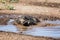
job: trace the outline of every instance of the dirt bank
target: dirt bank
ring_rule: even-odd
[[[0,32],[0,40],[56,40],[56,39],[44,37],[36,37],[25,35],[18,34],[14,33],[6,32]]]
[[[13,3],[13,4],[12,3],[7,5],[12,5],[15,8],[15,10],[7,10],[4,7],[5,7],[3,4],[0,4],[1,6],[0,7],[2,7],[1,9],[3,9],[3,10],[0,10],[0,13],[5,13],[5,14],[38,14],[39,15],[39,14],[44,14],[44,15],[46,14],[46,15],[50,15],[51,14],[51,15],[57,15],[57,16],[60,16],[60,8],[58,8],[58,6],[60,6],[60,4],[57,4],[57,3],[44,3],[44,2],[43,3],[38,2],[36,3],[36,2],[31,2],[30,4],[26,4],[26,3]],[[57,5],[59,5],[57,6]],[[56,6],[57,6],[57,7]],[[3,9],[4,8],[4,9]]]

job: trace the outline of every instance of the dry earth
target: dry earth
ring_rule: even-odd
[[[0,13],[4,13],[11,14],[11,13],[16,14],[14,13],[21,14],[45,14],[43,15],[47,14],[45,15],[51,15],[49,14],[54,15],[60,16],[60,8],[58,7],[56,7],[58,8],[54,7],[58,5],[59,6],[60,4],[54,3],[48,3],[40,2],[42,3],[38,2],[39,3],[35,2],[33,4],[33,2],[29,4],[21,3],[17,3],[11,4],[13,3],[7,4],[10,5],[14,6],[15,10],[6,10],[4,7],[4,10],[0,10]],[[2,4],[0,4],[0,7],[5,6]],[[43,4],[44,4],[44,5],[43,6]],[[55,6],[55,4],[56,4],[56,5]],[[3,9],[3,8],[2,7],[2,9]]]

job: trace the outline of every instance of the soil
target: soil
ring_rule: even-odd
[[[4,32],[0,31],[0,40],[58,40],[60,39],[48,38],[50,37],[46,38],[48,37],[37,37],[26,35],[13,33],[8,32]]]

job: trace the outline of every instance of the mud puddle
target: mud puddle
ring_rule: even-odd
[[[11,25],[0,25],[0,31],[12,32],[18,33],[19,32],[17,28],[15,27],[17,26]]]
[[[14,25],[13,26],[13,21],[15,20],[11,19],[7,22],[7,25],[0,25],[0,31],[12,32],[18,33],[19,32],[17,27]]]
[[[52,21],[47,21],[49,20],[45,21],[47,23],[56,24],[60,24],[60,20]]]
[[[46,37],[60,38],[60,20],[56,20],[56,21],[49,21],[49,20],[42,21],[42,23],[59,24],[59,25],[56,26],[45,26],[44,28],[43,26],[39,27],[37,26],[37,27],[32,26],[31,29],[28,28],[28,29],[26,29],[25,31],[22,31],[22,34],[25,34],[25,35],[32,35],[32,36],[45,36]],[[8,21],[6,21],[7,22],[7,25],[0,25],[0,31],[6,31],[6,32],[15,32],[15,33],[19,33],[20,32],[20,29],[16,25],[14,25],[14,21],[15,19],[13,19],[15,16],[12,18],[12,17],[10,18]],[[2,16],[0,16],[2,18]],[[2,22],[5,23],[5,22]],[[8,16],[7,16],[8,17]],[[12,18],[12,19],[11,18]],[[43,24],[42,25],[43,25]]]
[[[55,38],[60,38],[60,26],[54,26],[56,27],[52,26],[54,27],[33,27],[32,29],[28,29],[22,33],[26,35],[38,36],[42,36]]]

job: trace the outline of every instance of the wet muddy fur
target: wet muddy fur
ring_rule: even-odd
[[[31,16],[21,16],[21,17],[17,19],[17,23],[19,23],[25,26],[36,25],[39,21],[40,23],[39,19],[36,18]],[[21,19],[23,20],[25,21],[21,21]]]

